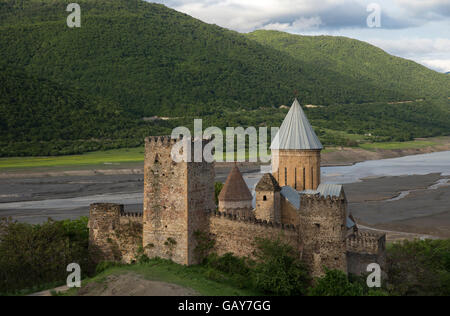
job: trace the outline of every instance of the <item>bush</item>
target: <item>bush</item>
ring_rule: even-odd
[[[303,262],[299,259],[298,254],[290,245],[284,243],[280,240],[271,240],[258,238],[255,240],[257,248],[254,254],[256,258],[256,262],[253,268],[253,277],[256,288],[267,294],[281,295],[285,296],[300,295],[305,294],[310,281],[309,274]]]
[[[86,217],[76,221],[60,221],[56,222],[51,220],[41,225],[33,225],[15,222],[9,219],[0,219],[0,293],[5,294],[28,288],[38,287],[44,284],[62,283],[66,280],[68,273],[65,268],[71,263],[80,263],[83,275],[88,275],[95,269],[89,257],[88,248],[89,235]]]
[[[220,193],[223,188],[224,184],[220,182],[215,182],[215,201],[217,206],[219,204],[219,200],[218,200]]]
[[[310,288],[308,291],[308,295],[313,296],[362,296],[364,293],[363,287],[357,283],[351,283],[348,278],[344,272],[336,270],[327,270],[325,276],[317,279],[315,286]]]
[[[404,296],[421,296],[425,295],[442,296],[450,296],[450,240],[428,240],[422,241],[416,240],[393,244],[387,251],[387,262],[388,288],[392,294]]]

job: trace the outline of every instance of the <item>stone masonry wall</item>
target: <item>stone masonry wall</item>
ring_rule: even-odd
[[[320,165],[321,161],[320,150],[274,150],[272,153],[272,169],[273,175],[280,185],[281,186],[290,186],[298,191],[309,190],[315,190],[319,185],[321,180]]]
[[[89,243],[90,251],[93,255],[96,262],[106,261],[111,261],[129,263],[133,261],[138,250],[142,245],[142,215],[137,213],[124,213],[124,209],[123,205],[111,204],[92,204],[90,208],[90,215],[89,224],[90,238]]]
[[[363,231],[360,230],[347,237],[346,241],[347,249],[347,258],[348,272],[357,275],[362,275],[367,273],[367,266],[372,263],[378,263],[384,272],[386,261],[385,253],[386,243],[386,239],[385,234],[375,232]]]
[[[189,265],[195,263],[193,249],[196,245],[193,236],[194,231],[203,229],[207,223],[205,211],[215,209],[214,196],[214,164],[202,162],[175,162],[172,158],[172,151],[178,140],[174,140],[169,137],[148,137],[146,141],[146,152],[144,170],[144,229],[143,242],[146,253],[149,257],[158,257],[170,259],[177,263]],[[193,149],[196,142],[190,140],[183,140]],[[208,140],[200,140],[202,148],[209,144]],[[195,151],[191,151],[192,156]]]
[[[344,198],[324,198],[317,195],[302,195],[301,200],[301,207],[299,213],[299,225],[301,237],[304,245],[304,260],[309,267],[313,276],[321,276],[324,272],[324,266],[330,269],[335,269],[347,272],[346,245],[346,202]]]
[[[211,212],[209,215],[209,233],[216,239],[215,252],[220,255],[228,253],[233,253],[234,255],[243,257],[247,256],[251,257],[255,249],[254,241],[256,237],[263,238],[279,238],[299,251],[299,255],[301,255],[301,247],[297,229],[292,225],[284,225],[260,220],[250,219],[240,219],[232,215],[219,212]]]
[[[266,191],[257,191],[255,199],[256,203],[255,213],[255,217],[259,219],[277,223],[282,223],[281,216],[280,208],[281,200],[280,192]]]
[[[197,241],[194,235],[196,231],[204,231],[208,225],[208,219],[206,215],[207,211],[213,211],[216,209],[214,183],[215,175],[214,164],[205,162],[201,163],[188,163],[188,182],[187,186],[188,196],[188,212],[187,235],[188,244],[187,249],[187,260],[186,264],[190,265],[198,263],[195,251],[197,245]]]

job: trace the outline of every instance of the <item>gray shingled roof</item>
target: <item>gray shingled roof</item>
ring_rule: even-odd
[[[343,186],[338,184],[320,184],[317,189],[317,192],[320,193],[321,196],[326,197],[330,196],[331,197],[340,197],[341,194],[343,189]]]
[[[291,187],[289,186],[285,186],[283,187],[282,188],[280,194],[293,206],[298,210],[300,209],[300,201],[301,203],[300,193]]]
[[[320,141],[309,122],[297,99],[295,99],[291,107],[271,145],[272,150],[282,149],[283,150],[302,150],[300,149],[309,150],[313,150],[324,149]]]

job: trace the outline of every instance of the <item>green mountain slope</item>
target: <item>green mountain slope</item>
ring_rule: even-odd
[[[137,145],[133,133],[136,128],[136,123],[115,104],[100,99],[85,96],[77,90],[44,79],[31,76],[18,69],[2,66],[0,72],[0,157],[11,153],[22,155],[76,153],[101,148],[112,148],[125,145]]]
[[[82,12],[82,28],[71,29],[66,26],[66,3],[59,0],[0,0],[0,156],[17,155],[40,155],[77,153],[104,148],[114,148],[141,144],[145,135],[167,134],[176,126],[191,126],[194,117],[203,117],[205,126],[279,126],[285,112],[271,107],[289,103],[295,89],[299,91],[301,103],[327,106],[306,110],[315,127],[379,136],[378,140],[402,140],[450,133],[450,77],[430,70],[413,62],[391,56],[379,49],[363,42],[341,37],[307,37],[267,31],[242,34],[205,23],[159,4],[153,4],[138,0],[79,0]],[[144,122],[141,117],[154,115],[180,117],[174,120]],[[320,135],[326,144],[336,142],[332,136]],[[419,100],[406,104],[390,101]]]
[[[137,0],[78,0],[82,10],[82,28],[70,30],[66,25],[65,2],[50,0],[1,0],[0,39],[0,58],[7,63],[25,67],[28,72],[79,88],[90,94],[110,99],[118,103],[126,110],[137,115],[177,115],[207,112],[216,106],[254,108],[284,104],[295,89],[301,91],[301,102],[324,105],[341,103],[406,100],[446,93],[450,79],[414,63],[393,57],[372,46],[354,40],[338,38],[323,38],[319,44],[307,44],[303,52],[295,45],[291,49],[282,49],[266,38],[266,33],[256,33],[248,36],[205,23],[158,4],[152,4]],[[374,55],[374,65],[366,66]],[[335,50],[343,53],[334,57]]]
[[[385,89],[390,89],[403,92],[409,96],[409,100],[426,96],[450,96],[450,78],[442,74],[431,70],[412,61],[393,56],[376,47],[364,42],[344,37],[322,36],[303,36],[274,31],[257,31],[248,34],[248,38],[288,54],[301,63],[311,64],[315,65],[315,71],[323,73],[329,72],[329,77],[334,75],[333,82],[340,80],[343,73],[352,79],[366,83]]]

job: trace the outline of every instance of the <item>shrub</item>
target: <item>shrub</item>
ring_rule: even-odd
[[[325,275],[322,277],[317,279],[315,286],[310,288],[308,291],[308,295],[313,296],[362,296],[364,293],[363,287],[358,283],[351,283],[345,273],[341,271],[335,270],[327,270]]]
[[[388,288],[392,294],[406,296],[424,295],[445,296],[450,295],[450,240],[429,240],[421,241],[417,240],[415,241],[405,241],[401,243],[394,243],[387,251],[387,262]]]
[[[256,288],[268,294],[281,295],[288,296],[305,294],[310,281],[308,272],[303,262],[299,259],[298,254],[290,245],[283,243],[280,239],[272,240],[256,238],[256,243],[257,249],[254,254],[256,258],[256,262],[253,268],[253,278]]]
[[[33,225],[20,223],[7,219],[0,220],[0,293],[14,293],[21,289],[38,287],[44,284],[63,283],[67,276],[66,266],[71,263],[77,263],[81,266],[83,275],[89,275],[95,270],[88,253],[88,236],[87,217],[76,221],[49,221],[40,225]]]
[[[215,201],[217,206],[219,203],[218,198],[222,189],[223,189],[224,184],[220,182],[215,182]]]

